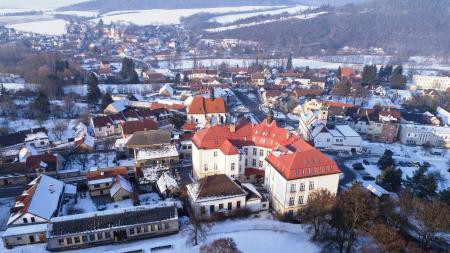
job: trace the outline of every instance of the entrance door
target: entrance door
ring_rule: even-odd
[[[114,240],[117,241],[123,241],[127,239],[127,235],[126,230],[118,230],[113,232]]]
[[[30,235],[29,238],[30,243],[34,243],[35,241],[35,239],[33,235]]]

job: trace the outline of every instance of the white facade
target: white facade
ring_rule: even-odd
[[[413,83],[415,83],[416,84],[418,88],[425,90],[426,89],[432,89],[446,91],[449,87],[450,89],[450,77],[436,76],[415,75],[413,77]]]
[[[313,135],[314,143],[315,147],[319,149],[335,151],[361,152],[361,145],[362,139],[360,135],[353,130],[350,126],[346,125],[338,125],[333,129],[329,129],[324,125],[318,125],[314,130],[312,134]]]
[[[273,208],[279,213],[288,213],[293,214],[308,203],[308,199],[311,193],[317,190],[326,189],[332,194],[336,194],[337,192],[339,181],[339,174],[333,174],[290,180],[288,180],[281,175],[278,171],[269,164],[268,165],[265,172],[265,187],[268,189],[271,203]]]
[[[205,114],[188,114],[188,123],[194,123],[201,124],[203,125],[207,123],[222,124],[226,123],[228,118],[226,113],[207,113]]]
[[[420,125],[404,124],[400,124],[399,139],[402,144],[415,145],[422,145],[429,144],[435,147],[441,147],[450,148],[450,128],[446,127],[434,126]]]

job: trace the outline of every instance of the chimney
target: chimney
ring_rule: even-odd
[[[230,132],[233,133],[236,131],[236,124],[231,124],[230,127]]]
[[[214,100],[215,99],[214,94],[214,88],[212,87],[210,87],[209,90],[211,100]]]
[[[268,114],[267,119],[267,123],[270,124],[273,122],[273,112],[272,108],[270,108]]]

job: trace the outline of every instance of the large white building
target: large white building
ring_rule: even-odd
[[[418,88],[425,90],[426,89],[432,89],[446,91],[449,87],[450,89],[450,77],[440,76],[433,76],[419,75],[415,75],[414,74],[412,82],[416,84]]]
[[[439,147],[450,148],[450,128],[445,126],[418,125],[410,124],[400,124],[399,139],[402,144],[413,145],[430,145],[435,147]]]
[[[272,202],[277,201],[276,210],[281,213],[294,212],[307,202],[307,195],[303,195],[305,200],[291,203],[291,199],[294,195],[290,188],[292,184],[299,184],[296,189],[300,189],[300,181],[315,185],[311,190],[326,188],[332,193],[337,193],[340,171],[335,162],[297,136],[285,129],[279,128],[273,119],[273,115],[269,113],[268,119],[259,124],[224,125],[208,127],[197,132],[193,138],[192,156],[193,166],[193,175],[196,180],[212,175],[225,174],[233,178],[238,178],[243,181],[255,179],[267,188]]]
[[[343,125],[329,126],[321,124],[315,128],[312,133],[313,138],[315,147],[322,150],[337,151],[346,151],[355,153],[357,152],[361,152],[361,145],[362,139],[360,135],[356,132],[348,125]]]

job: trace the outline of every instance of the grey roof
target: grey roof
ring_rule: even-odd
[[[171,132],[166,130],[158,129],[160,130],[139,131],[134,133],[127,142],[126,145],[128,147],[147,147],[155,145],[168,144],[172,143],[171,142]]]
[[[102,212],[98,212],[94,215],[89,215],[78,217],[75,215],[73,219],[65,219],[61,216],[61,220],[53,219],[51,222],[53,227],[49,231],[50,235],[54,236],[83,233],[104,229],[112,229],[116,227],[120,227],[138,224],[142,224],[178,218],[175,206],[163,206],[165,207],[145,208],[138,208],[136,207],[130,210],[118,211],[120,210],[112,210],[115,212],[110,212],[106,211]]]

